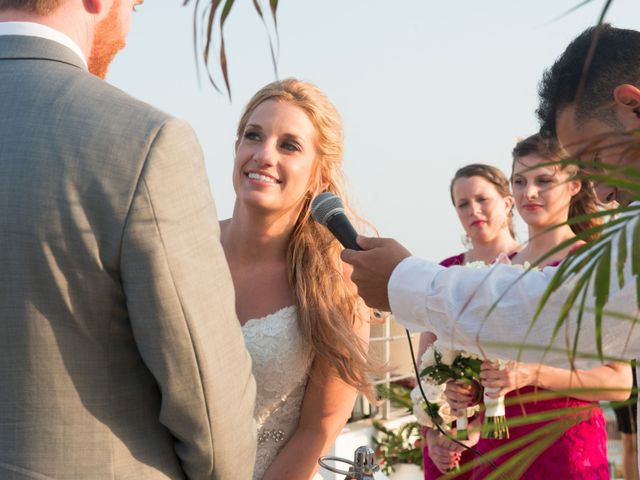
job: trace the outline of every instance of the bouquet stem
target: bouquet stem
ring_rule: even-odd
[[[484,419],[481,432],[481,437],[485,439],[509,439],[509,430],[506,421],[504,401],[504,396],[493,399],[486,395],[487,391],[491,392],[491,389],[485,389],[485,392],[483,400],[486,408]]]
[[[468,429],[468,420],[466,416],[460,416],[456,418],[456,440],[469,440]]]
[[[448,469],[447,472],[448,473],[456,473],[460,471],[460,466],[458,462],[454,467]]]

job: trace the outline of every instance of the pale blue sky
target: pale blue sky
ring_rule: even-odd
[[[395,237],[417,255],[436,260],[462,251],[461,230],[448,196],[449,180],[457,168],[472,162],[492,163],[509,173],[511,150],[516,139],[536,131],[537,85],[543,71],[583,29],[595,23],[604,0],[599,0],[559,20],[553,20],[580,0],[400,0],[393,2],[378,0],[281,0],[278,17],[280,40],[279,77],[293,76],[314,82],[326,92],[342,114],[345,126],[345,168],[358,211],[379,228],[381,235]],[[274,79],[265,31],[249,0],[237,1],[225,29],[234,102],[215,92],[204,77],[199,88],[192,45],[192,7],[181,7],[182,0],[147,0],[135,15],[127,49],[114,61],[108,80],[129,93],[192,123],[204,149],[210,180],[221,219],[230,215],[235,197],[230,182],[236,124],[243,106],[257,89]],[[640,8],[635,0],[616,0],[607,19],[616,26],[637,29],[640,25]],[[527,235],[520,225],[521,238]]]

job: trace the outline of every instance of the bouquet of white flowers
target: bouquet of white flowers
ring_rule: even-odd
[[[457,417],[453,416],[444,394],[447,382],[451,380],[461,380],[471,382],[479,382],[480,365],[482,360],[470,353],[439,348],[437,340],[432,345],[427,348],[421,359],[420,374],[422,387],[429,403],[430,409],[427,405],[418,386],[411,392],[414,408],[414,414],[420,423],[429,428],[435,428],[436,423],[446,428],[455,420],[456,424],[456,435],[458,439],[468,439],[468,418],[472,416],[479,410],[478,406],[467,408],[464,415]]]

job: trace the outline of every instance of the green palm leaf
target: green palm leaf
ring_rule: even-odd
[[[198,69],[200,53],[204,62],[206,73],[209,81],[216,91],[223,93],[212,73],[213,62],[211,52],[214,45],[214,37],[219,35],[220,45],[216,63],[220,70],[229,99],[231,99],[231,87],[229,75],[229,68],[224,31],[225,24],[235,4],[235,0],[210,0],[201,11],[202,0],[183,0],[183,6],[193,5],[193,38],[194,52],[196,59],[196,67]],[[269,0],[269,9],[274,23],[277,49],[274,45],[273,39],[269,33],[263,10],[258,0],[253,0],[253,6],[264,26],[267,33],[273,67],[277,78],[277,60],[279,48],[279,37],[276,17],[278,5],[278,0]],[[203,48],[200,47],[200,36],[203,36]],[[201,24],[205,27],[200,31]],[[202,19],[198,18],[202,15]]]

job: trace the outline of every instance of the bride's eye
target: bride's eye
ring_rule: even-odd
[[[300,151],[300,148],[296,143],[292,142],[283,142],[281,146],[286,150],[292,152]]]
[[[258,141],[260,140],[260,136],[257,132],[253,131],[247,131],[246,133],[245,131],[244,137],[245,139],[254,141]]]

